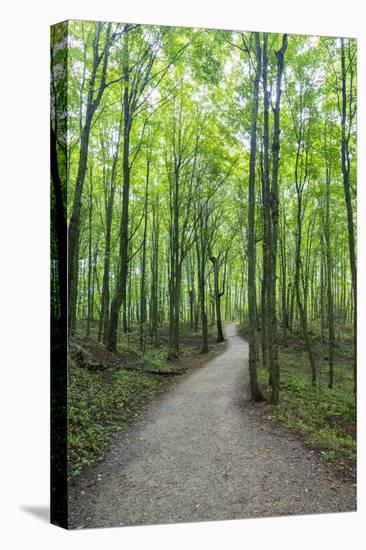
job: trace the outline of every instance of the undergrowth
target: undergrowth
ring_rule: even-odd
[[[311,375],[308,357],[302,340],[297,336],[292,335],[286,346],[280,345],[279,349],[280,377],[280,402],[278,406],[267,405],[266,414],[270,420],[275,420],[287,428],[293,429],[302,434],[306,440],[321,452],[325,459],[343,465],[345,459],[354,468],[356,461],[356,408],[353,387],[352,352],[352,341],[346,332],[335,348],[334,385],[332,389],[328,388],[328,361],[326,345],[321,345],[318,338],[313,337],[313,351],[317,361],[318,381],[315,387],[311,384]],[[258,370],[258,379],[264,393],[269,397],[270,391],[268,380],[268,371],[259,361]]]
[[[152,394],[159,382],[156,376],[134,371],[118,370],[110,368],[100,372],[94,372],[80,366],[70,359],[69,365],[68,420],[68,456],[69,478],[74,478],[83,468],[96,460],[106,449],[111,435],[122,428],[131,411],[140,403]]]
[[[68,373],[68,475],[70,480],[74,479],[84,468],[99,459],[107,449],[112,436],[124,427],[129,416],[136,414],[139,406],[151,397],[167,377],[162,375],[171,374],[179,369],[186,361],[188,365],[196,364],[211,357],[211,353],[205,356],[199,355],[201,343],[201,336],[191,331],[186,327],[182,327],[181,361],[177,364],[168,361],[167,333],[164,326],[160,332],[161,340],[159,348],[148,346],[144,354],[139,349],[139,330],[134,330],[128,336],[120,339],[117,353],[108,352],[102,344],[98,344],[94,326],[90,337],[85,336],[85,327],[81,324],[69,344]],[[214,331],[210,335],[210,346],[212,353],[216,353],[216,348],[223,349],[216,346]]]

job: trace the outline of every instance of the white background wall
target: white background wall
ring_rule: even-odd
[[[366,118],[365,113],[366,29],[361,0],[276,0],[184,0],[180,2],[173,0],[78,0],[24,1],[8,0],[1,8],[0,41],[0,140],[0,279],[0,404],[1,408],[0,453],[0,542],[3,548],[72,549],[116,548],[131,549],[201,549],[242,548],[321,549],[360,548],[365,537],[365,402],[366,378],[364,361],[366,323],[365,260]],[[110,529],[67,532],[48,524],[46,520],[24,511],[24,507],[47,507],[49,492],[49,330],[48,316],[49,163],[48,156],[49,25],[68,18],[75,18],[297,33],[354,36],[359,37],[359,205],[358,240],[359,312],[359,513],[352,514],[249,520],[173,526]]]

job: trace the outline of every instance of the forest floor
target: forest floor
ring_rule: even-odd
[[[139,327],[133,329],[120,340],[117,353],[113,353],[97,342],[96,326],[91,327],[90,336],[85,335],[86,327],[81,324],[69,343],[68,366],[68,473],[70,481],[81,473],[85,467],[103,458],[114,435],[123,428],[130,417],[139,417],[141,406],[150,399],[166,389],[178,379],[189,374],[191,370],[224,350],[227,343],[218,344],[213,330],[208,331],[209,354],[200,355],[201,343],[201,333],[192,331],[186,326],[181,326],[181,348],[179,361],[168,361],[168,332],[165,326],[160,327],[159,347],[155,348],[147,343],[145,353],[140,352]]]
[[[254,406],[249,400],[249,378],[247,366],[248,344],[238,335],[236,324],[226,326],[227,347],[224,352],[193,370],[189,375],[174,377],[174,384],[144,405],[137,416],[130,418],[124,430],[117,434],[104,460],[88,467],[70,483],[69,515],[71,528],[170,523],[316,513],[352,511],[356,509],[356,487],[352,479],[343,475],[317,451],[308,447],[293,433],[283,431],[279,425],[266,420],[260,412],[268,406],[265,402]]]
[[[344,330],[335,347],[334,384],[332,389],[328,389],[328,353],[327,342],[321,343],[319,334],[315,330],[310,335],[318,373],[318,380],[316,385],[312,387],[309,361],[304,341],[296,334],[287,334],[285,343],[279,338],[279,359],[281,371],[280,402],[278,407],[268,406],[256,409],[263,419],[278,425],[285,432],[287,431],[301,438],[308,447],[318,452],[339,471],[342,476],[356,481],[356,409],[353,388],[352,347],[352,333]],[[263,367],[259,360],[258,369],[258,378],[262,393],[268,400],[270,395],[268,368]],[[239,333],[245,338],[246,329],[242,328]],[[259,334],[259,348],[261,347],[260,332]]]

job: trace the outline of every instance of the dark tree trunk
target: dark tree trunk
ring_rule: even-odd
[[[201,234],[199,239],[198,237],[196,240],[197,258],[197,269],[199,285],[199,289],[200,309],[201,313],[202,333],[202,344],[201,353],[203,354],[208,353],[208,322],[206,308],[205,278],[205,256],[206,254],[204,244],[202,247],[202,239],[204,238]]]
[[[357,388],[357,275],[355,245],[355,234],[350,184],[350,169],[351,165],[349,148],[350,134],[350,130],[355,112],[352,99],[353,89],[353,69],[352,60],[350,59],[348,69],[350,72],[350,85],[349,94],[347,94],[347,74],[344,37],[341,40],[341,61],[342,83],[341,124],[342,134],[341,143],[342,171],[344,191],[347,215],[349,250],[351,277],[352,282],[353,298],[354,342],[354,390],[356,396]],[[347,117],[347,106],[349,105],[348,112]]]
[[[269,383],[272,389],[271,396],[272,400],[279,394],[276,385],[275,387],[273,356],[273,331],[271,310],[272,304],[272,291],[271,268],[273,247],[272,240],[271,207],[270,172],[269,143],[269,94],[267,82],[268,78],[268,34],[263,32],[262,88],[263,86],[263,166],[262,181],[263,213],[263,252],[264,256],[263,267],[263,287],[262,304],[264,302],[264,317],[263,329],[265,345],[264,349],[267,356],[269,372]]]
[[[255,77],[253,87],[253,100],[251,116],[250,158],[249,179],[248,212],[248,305],[249,327],[249,369],[251,393],[251,400],[260,402],[263,398],[258,385],[257,375],[256,352],[257,345],[256,340],[256,299],[255,260],[255,179],[257,135],[257,122],[259,99],[259,87],[261,72],[261,51],[259,33],[255,33],[255,54],[256,60]]]
[[[180,207],[179,202],[180,186],[179,177],[180,179],[179,166],[179,162],[175,161],[174,174],[174,179],[172,192],[173,196],[172,201],[172,227],[171,250],[171,278],[170,301],[170,323],[169,344],[168,359],[173,359],[178,358],[179,352],[179,320],[180,298],[181,264],[179,255],[180,243],[179,213]]]
[[[287,277],[287,272],[286,249],[286,230],[285,226],[284,205],[282,207],[283,217],[283,222],[280,241],[281,249],[281,260],[282,282],[281,292],[282,304],[283,342],[283,346],[287,346],[287,331],[289,327],[288,310],[288,300]]]
[[[302,267],[301,257],[302,235],[303,207],[303,193],[305,184],[308,178],[308,158],[309,136],[309,128],[307,137],[305,135],[303,113],[303,97],[302,90],[300,90],[299,98],[300,102],[300,120],[297,132],[297,144],[295,164],[295,185],[297,197],[296,232],[295,268],[294,281],[294,289],[300,322],[301,330],[305,342],[310,365],[312,384],[316,386],[317,374],[316,365],[311,342],[308,334],[306,301],[305,288],[304,289],[304,300],[302,300],[300,285],[300,271]],[[301,159],[301,154],[305,155],[305,159]]]
[[[92,168],[90,165],[89,180],[90,178],[89,195],[89,205],[88,220],[89,224],[88,233],[88,267],[87,290],[87,327],[86,332],[88,337],[90,334],[90,328],[92,313],[92,272],[93,268],[92,261],[92,228],[93,206],[93,199],[92,192],[93,194],[92,172]]]
[[[103,335],[103,343],[106,344],[108,334],[109,318],[110,294],[110,271],[111,241],[112,219],[114,204],[115,191],[116,187],[117,168],[119,157],[119,153],[120,141],[123,123],[123,107],[121,104],[121,114],[118,131],[118,136],[112,165],[111,178],[105,209],[106,221],[106,230],[103,275],[103,280],[101,302],[101,313],[99,322],[98,341],[102,339]]]
[[[103,343],[106,343],[108,327],[109,317],[110,287],[110,266],[111,244],[111,236],[112,216],[114,200],[114,186],[110,193],[106,210],[106,232],[104,256],[103,277],[101,304],[101,312],[99,326],[98,338],[99,342],[103,338]]]
[[[281,49],[276,52],[277,64],[276,93],[275,105],[273,110],[274,114],[274,126],[272,148],[272,183],[270,197],[270,221],[272,225],[269,237],[270,245],[269,257],[268,288],[268,309],[269,343],[269,356],[272,386],[271,403],[277,406],[279,398],[280,368],[278,358],[277,323],[276,301],[277,265],[278,220],[279,212],[278,175],[280,144],[280,117],[281,89],[284,59],[284,55],[287,48],[287,35],[284,33]]]
[[[307,314],[306,309],[302,301],[300,287],[301,250],[302,236],[302,192],[300,189],[297,194],[298,199],[297,216],[297,237],[296,246],[295,269],[295,283],[296,302],[298,309],[300,320],[302,334],[304,338],[310,364],[312,381],[314,387],[316,384],[317,376],[315,360],[312,349],[312,345],[309,337],[307,323]]]
[[[326,198],[325,221],[324,234],[325,240],[326,262],[327,288],[328,325],[328,354],[329,374],[328,385],[331,390],[334,384],[334,348],[335,342],[334,319],[333,293],[332,284],[332,258],[330,232],[330,195],[331,173],[331,157],[328,153],[327,148],[327,138],[326,127],[325,130],[325,143],[326,165]]]
[[[158,196],[156,196],[156,200],[152,207],[152,213],[153,219],[152,223],[153,227],[152,240],[151,274],[151,329],[154,346],[157,347],[159,343],[159,334],[158,330],[159,324],[158,289],[159,249],[159,217],[158,213],[159,205]]]
[[[102,24],[97,22],[95,35],[93,43],[93,64],[89,83],[86,110],[85,121],[80,139],[79,161],[74,193],[73,206],[68,231],[68,271],[69,331],[74,330],[76,321],[77,296],[80,229],[81,206],[83,189],[85,178],[87,165],[89,140],[93,116],[99,106],[106,84],[106,74],[108,62],[110,42],[110,34],[111,24],[108,24],[106,33],[104,50],[101,55],[99,52],[99,42]],[[95,85],[98,68],[103,58],[103,63],[100,84],[97,92],[95,95]]]
[[[219,281],[219,262],[217,258],[211,255],[210,256],[210,260],[213,264],[214,280],[214,286],[215,308],[216,313],[217,335],[217,342],[223,342],[224,338],[222,326],[221,311],[221,298],[224,294],[224,289],[220,292]]]
[[[142,248],[141,271],[140,305],[140,348],[144,353],[146,349],[145,324],[146,324],[146,291],[145,287],[146,271],[146,249],[147,231],[148,209],[148,193],[149,185],[150,163],[150,158],[148,152],[147,164],[146,183],[145,194],[144,217],[144,222],[143,239]]]
[[[51,125],[50,145],[51,151],[51,175],[55,200],[56,239],[57,255],[57,288],[60,322],[60,326],[65,326],[67,318],[67,298],[64,290],[66,286],[67,274],[67,269],[65,259],[65,254],[67,243],[67,235],[66,216],[61,179],[59,172],[57,152],[56,135]]]
[[[106,345],[109,350],[113,351],[117,350],[118,321],[120,309],[122,304],[126,305],[126,295],[128,271],[128,248],[129,240],[128,235],[129,213],[130,170],[129,157],[131,124],[129,75],[130,77],[129,58],[129,34],[127,30],[124,35],[123,52],[123,66],[124,84],[123,107],[124,117],[123,138],[123,184],[122,209],[120,227],[120,239],[119,254],[120,262],[118,275],[115,292],[111,303],[107,342]]]

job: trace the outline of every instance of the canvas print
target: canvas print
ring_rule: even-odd
[[[53,25],[50,38],[51,138],[51,521],[59,526],[76,529],[356,511],[356,407],[357,389],[356,188],[357,44],[354,38],[84,21],[69,21]]]

